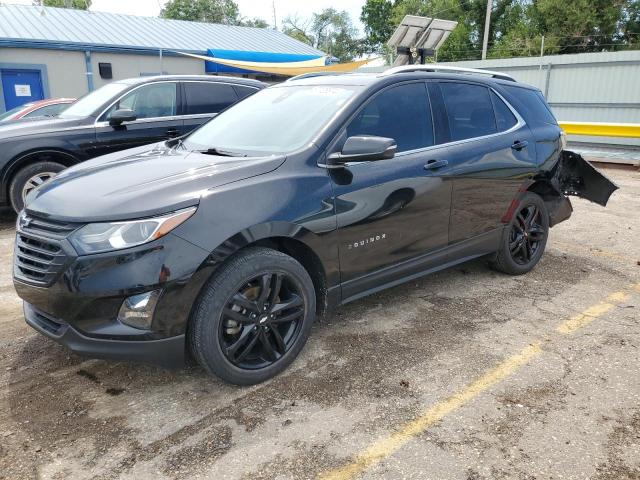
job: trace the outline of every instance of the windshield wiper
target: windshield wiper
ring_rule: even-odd
[[[236,157],[247,157],[247,155],[242,153],[224,150],[219,149],[214,147],[215,148],[210,148],[206,150],[200,151],[198,152],[203,154],[219,156]]]

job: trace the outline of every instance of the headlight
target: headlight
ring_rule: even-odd
[[[158,217],[142,219],[133,221],[98,223],[88,224],[78,230],[70,237],[70,241],[80,254],[90,254],[127,248],[142,244],[159,238],[165,235],[188,219],[196,211],[196,207],[189,208]]]

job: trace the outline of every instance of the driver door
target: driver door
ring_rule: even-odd
[[[367,102],[349,123],[342,135],[343,140],[351,136],[370,135],[392,138],[397,142],[397,153],[393,159],[347,164],[345,168],[329,170],[334,190],[340,246],[339,250],[343,301],[347,301],[417,272],[423,271],[431,253],[447,246],[452,182],[440,174],[445,167],[434,169],[428,168],[435,160],[445,160],[447,148],[434,145],[434,130],[426,84],[421,81],[389,86]],[[338,151],[343,142],[338,142]]]
[[[100,118],[96,125],[96,140],[92,150],[93,156],[97,156],[139,146],[158,142],[181,135],[183,131],[183,119],[178,115],[179,109],[179,90],[176,82],[154,82],[136,88],[126,94],[111,106]],[[109,125],[110,114],[119,109],[132,109],[136,114],[136,120],[115,126]]]

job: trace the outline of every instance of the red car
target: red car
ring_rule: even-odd
[[[70,104],[77,100],[74,98],[59,98],[55,99],[49,99],[27,103],[10,110],[4,113],[0,114],[0,123],[12,121],[27,118],[50,117],[56,116]]]

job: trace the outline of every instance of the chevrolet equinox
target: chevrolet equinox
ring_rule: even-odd
[[[143,361],[170,367],[192,357],[207,371],[231,383],[247,385],[263,381],[284,370],[302,350],[316,316],[366,295],[478,257],[486,257],[494,269],[516,276],[531,271],[543,254],[551,226],[567,219],[573,211],[567,195],[581,196],[604,206],[616,186],[575,153],[563,150],[564,136],[539,90],[516,82],[504,74],[482,71],[449,71],[439,67],[405,66],[377,74],[307,76],[264,89],[232,107],[186,136],[102,156],[67,169],[29,194],[17,221],[13,282],[24,303],[25,320],[32,328],[79,353],[95,357]]]

